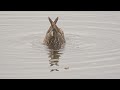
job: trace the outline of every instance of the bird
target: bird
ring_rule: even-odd
[[[62,48],[65,44],[66,41],[65,40],[64,33],[61,28],[58,28],[58,26],[56,24],[58,20],[58,16],[54,21],[55,22],[52,21],[50,17],[48,17],[48,19],[51,25],[47,32],[45,37],[44,40],[44,44],[48,46],[48,48],[54,50],[58,50]]]

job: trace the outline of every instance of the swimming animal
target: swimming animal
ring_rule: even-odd
[[[51,17],[48,17],[48,19],[51,25],[47,32],[44,40],[44,44],[46,44],[47,45],[49,49],[58,50],[63,46],[64,46],[64,45],[66,41],[65,42],[64,32],[60,29],[62,28],[58,28],[58,26],[56,24],[58,20],[58,17],[56,18],[54,22],[49,18]]]

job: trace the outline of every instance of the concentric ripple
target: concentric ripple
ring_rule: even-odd
[[[0,12],[0,68],[0,78],[120,78],[120,16],[120,12]],[[48,15],[54,20],[58,16],[60,17],[57,23],[58,27],[62,28],[65,34],[66,43],[64,49],[57,51],[52,51],[47,48],[43,43],[44,38],[47,31],[50,25],[49,21],[47,19]]]

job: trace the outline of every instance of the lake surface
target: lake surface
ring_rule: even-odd
[[[114,11],[28,11],[0,11],[0,79],[7,78],[26,78],[35,79],[39,78],[41,79],[58,78],[69,79],[94,78],[92,79],[99,78],[120,78],[120,12]],[[64,48],[58,52],[52,52],[43,44],[43,40],[47,31],[50,26],[48,19],[48,15],[53,21],[58,15],[59,19],[57,23],[58,27],[62,28],[65,34],[66,44]]]

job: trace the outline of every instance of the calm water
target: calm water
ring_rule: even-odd
[[[99,12],[93,11],[88,11],[82,12],[84,11],[73,12],[63,11],[65,12],[59,11],[50,11],[42,12],[44,11],[34,12],[26,12],[28,11],[20,12],[15,11],[13,12],[2,12],[1,10],[0,15],[0,78],[120,78],[120,12],[116,12],[108,11],[104,12],[100,11]],[[54,20],[58,15],[59,19],[57,23],[58,27],[62,28],[65,34],[66,42],[65,48],[59,51],[52,52],[43,44],[43,40],[46,33],[50,25],[48,20],[48,16]]]

